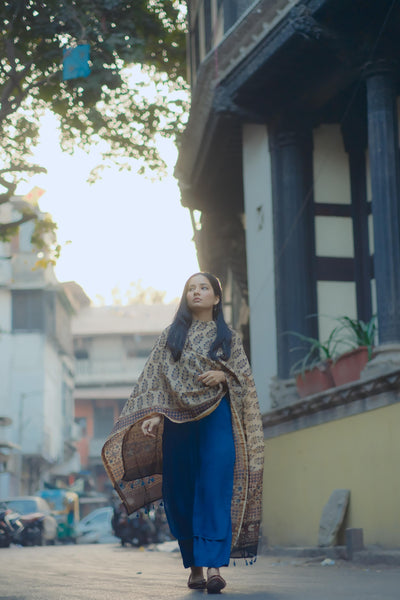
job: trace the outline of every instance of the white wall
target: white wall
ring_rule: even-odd
[[[11,428],[13,442],[21,446],[24,454],[40,454],[45,459],[52,462],[62,460],[63,456],[64,433],[62,388],[63,380],[62,365],[61,360],[56,349],[42,334],[30,332],[13,334],[10,365],[11,392],[7,411],[2,411],[12,418],[13,422]]]
[[[338,324],[337,317],[347,316],[353,319],[357,319],[356,292],[356,287],[354,282],[342,282],[320,281],[317,284],[317,293],[319,312],[319,335],[322,342],[326,341],[332,331]]]
[[[345,151],[341,133],[340,126],[333,124],[325,124],[313,130],[314,153],[313,158],[314,182],[314,191],[315,201],[319,203],[350,204],[351,200],[350,175],[348,159],[348,155]]]
[[[43,411],[44,379],[43,375],[44,369],[44,336],[38,333],[17,333],[12,336],[12,351],[10,376],[11,380],[11,392],[9,414],[13,420],[12,430],[14,443],[21,445],[24,454],[40,454],[43,440]]]
[[[45,340],[44,355],[44,383],[43,406],[43,457],[50,461],[59,461],[63,459],[64,430],[63,415],[63,399],[62,395],[63,391],[63,372],[61,359],[53,344]]]
[[[314,194],[316,203],[351,204],[351,192],[348,156],[345,150],[339,125],[324,124],[314,130],[314,146],[313,163],[314,173]],[[341,282],[319,281],[317,287],[320,341],[325,341],[337,323],[333,318],[343,316],[356,317],[356,288],[354,282]],[[315,220],[316,252],[317,256],[350,258],[354,257],[354,243],[351,217],[331,217],[317,216]]]
[[[354,258],[354,244],[352,219],[349,217],[325,216],[316,216],[315,220],[316,242],[316,256]]]
[[[8,247],[9,249],[9,244],[4,243],[0,242],[0,286],[9,285],[12,277],[11,260],[8,258],[9,254]]]
[[[271,173],[267,128],[262,125],[244,124],[243,129],[243,172],[246,224],[246,243],[250,313],[250,332],[252,367],[260,401],[261,412],[269,411],[271,405],[269,389],[271,377],[275,375],[277,370],[274,267]]]
[[[0,383],[0,416],[8,416],[10,400],[10,377],[11,339],[11,295],[8,289],[0,289]],[[0,430],[1,435],[6,441],[10,441],[8,437],[8,429],[6,428]]]
[[[0,416],[10,416],[12,403],[11,392],[11,380],[10,376],[11,368],[11,295],[9,289],[0,289],[0,391]],[[0,473],[0,497],[4,498],[10,494],[12,479],[9,473]],[[0,427],[0,441],[12,442],[12,434],[11,427]],[[0,283],[3,284],[7,282],[7,277],[1,278],[5,274],[5,270],[9,269],[9,261],[0,259]],[[0,243],[0,257],[2,254],[2,248],[6,245]]]

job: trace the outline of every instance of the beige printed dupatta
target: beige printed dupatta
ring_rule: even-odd
[[[141,430],[141,420],[157,413],[175,422],[184,422],[201,419],[213,411],[227,392],[225,386],[207,387],[198,380],[199,374],[212,369],[221,369],[225,372],[230,399],[236,457],[234,471],[233,495],[231,508],[232,524],[232,542],[231,557],[236,558],[251,558],[256,557],[261,514],[264,442],[260,411],[255,387],[250,367],[239,336],[232,331],[231,357],[227,360],[212,360],[207,354],[216,335],[216,325],[214,321],[200,321],[194,320],[190,326],[180,360],[175,363],[166,342],[169,327],[163,332],[154,347],[141,375],[102,450],[102,457],[106,471],[123,502],[129,514],[162,498],[162,446],[163,418],[155,438],[145,437]]]

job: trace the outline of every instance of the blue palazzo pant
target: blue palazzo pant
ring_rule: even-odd
[[[231,508],[235,455],[229,399],[226,395],[216,409],[209,415],[200,420],[186,423],[175,423],[164,418],[163,451],[163,497],[167,519],[172,534],[178,541],[182,556],[184,567],[196,566],[217,567],[229,565],[232,533],[231,518]]]

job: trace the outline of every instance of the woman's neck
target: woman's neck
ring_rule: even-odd
[[[212,319],[202,319],[197,317],[193,317],[192,320],[192,322],[197,323],[210,323],[215,321]]]
[[[196,313],[192,313],[192,320],[195,321],[199,321],[208,322],[213,321],[213,318],[212,311],[200,311]]]

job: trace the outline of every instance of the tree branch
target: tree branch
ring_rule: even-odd
[[[47,173],[47,169],[39,165],[25,164],[20,164],[13,167],[5,168],[0,170],[0,184],[2,184],[2,180],[1,175],[3,174],[17,172],[15,173],[28,172],[32,172],[36,174],[38,172]]]
[[[12,183],[8,181],[1,177],[0,178],[0,185],[4,187],[7,191],[7,194],[4,194],[0,195],[1,199],[5,196],[7,196],[8,200],[0,200],[2,201],[0,203],[3,204],[3,203],[8,201],[10,198],[15,192],[17,185],[16,183]]]

